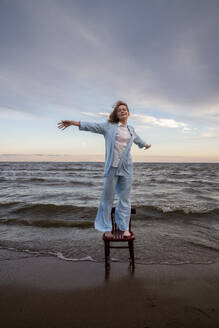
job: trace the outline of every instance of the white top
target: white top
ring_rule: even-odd
[[[114,151],[113,162],[112,166],[114,167],[118,167],[119,162],[123,152],[125,149],[131,137],[131,135],[127,127],[127,125],[123,125],[120,121],[118,124],[118,128],[117,133],[115,138]]]

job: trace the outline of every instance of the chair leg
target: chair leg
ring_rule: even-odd
[[[128,242],[129,248],[129,250],[131,262],[133,268],[135,267],[134,252],[134,241],[132,240]]]
[[[109,241],[104,240],[105,256],[105,267],[108,268],[109,268],[110,264],[110,248]]]

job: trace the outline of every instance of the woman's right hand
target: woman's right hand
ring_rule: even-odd
[[[68,127],[72,125],[72,121],[68,120],[64,120],[58,123],[58,127],[59,129],[63,129],[63,130]]]

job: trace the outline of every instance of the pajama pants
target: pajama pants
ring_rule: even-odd
[[[103,232],[112,230],[111,211],[113,204],[115,193],[116,192],[118,196],[118,199],[115,210],[115,220],[118,227],[121,231],[129,230],[129,226],[131,207],[130,196],[132,181],[132,174],[127,175],[123,176],[116,175],[117,167],[111,167],[108,177],[104,177],[104,187],[95,221],[95,229]]]

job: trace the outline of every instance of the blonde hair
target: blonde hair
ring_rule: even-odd
[[[117,116],[117,109],[118,109],[120,105],[122,105],[126,106],[127,109],[129,114],[130,114],[130,113],[127,103],[123,102],[125,101],[118,100],[112,107],[113,107],[113,111],[111,113],[109,117],[108,122],[113,123],[118,123],[119,121],[118,117]]]

